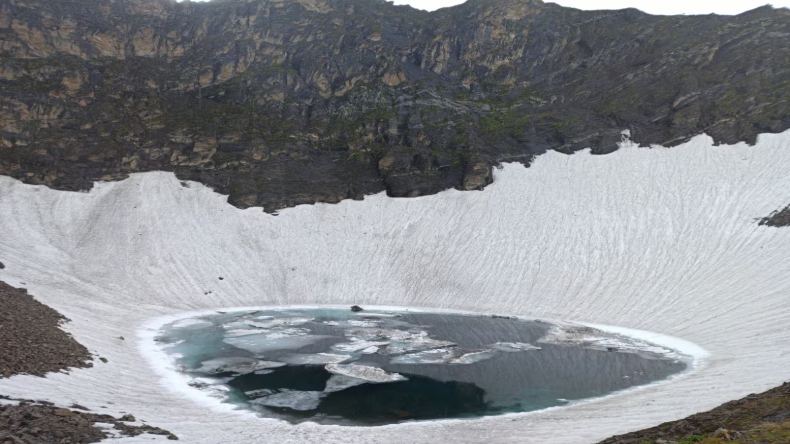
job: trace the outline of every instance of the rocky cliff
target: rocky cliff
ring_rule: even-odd
[[[765,7],[737,16],[652,16],[633,9],[617,11],[581,11],[535,0],[476,0],[430,13],[377,0],[217,0],[207,3],[177,3],[173,0],[0,0],[0,174],[69,191],[90,188],[93,181],[122,179],[131,172],[173,170],[180,178],[200,181],[230,196],[230,202],[240,207],[263,206],[269,211],[302,203],[333,202],[387,189],[391,196],[418,196],[450,188],[479,189],[491,182],[491,168],[504,161],[524,162],[549,149],[568,153],[588,147],[601,155],[615,150],[625,128],[641,144],[674,145],[704,131],[720,142],[754,141],[757,133],[782,131],[790,127],[790,10]]]

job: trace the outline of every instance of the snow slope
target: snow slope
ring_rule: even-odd
[[[753,220],[790,203],[790,133],[762,136],[756,146],[714,146],[706,135],[673,149],[627,147],[607,156],[545,154],[529,169],[512,164],[497,172],[496,181],[483,192],[449,192],[413,199],[393,199],[380,195],[333,205],[299,206],[272,217],[257,209],[239,210],[225,203],[225,198],[196,183],[184,187],[169,173],[137,174],[122,182],[98,184],[90,193],[59,192],[0,177],[0,260],[6,264],[1,280],[27,287],[37,298],[73,319],[67,329],[86,346],[110,362],[44,379],[24,376],[0,380],[0,394],[79,404],[110,413],[126,411],[177,434],[187,443],[384,443],[489,442],[582,443],[675,419],[790,380],[790,230],[758,226]],[[651,331],[692,341],[711,353],[702,369],[676,381],[560,409],[467,421],[441,421],[372,428],[288,424],[222,408],[198,395],[166,389],[161,368],[157,370],[141,354],[152,332],[139,330],[152,318],[185,311],[238,306],[324,303],[414,306],[477,311],[577,321]],[[125,441],[150,442],[149,436]]]

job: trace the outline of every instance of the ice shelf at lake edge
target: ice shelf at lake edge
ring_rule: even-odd
[[[98,183],[90,193],[59,192],[0,176],[0,259],[6,266],[0,279],[22,287],[72,320],[65,328],[109,363],[42,378],[19,376],[0,380],[0,394],[84,405],[113,415],[127,410],[194,443],[253,442],[263,434],[282,443],[327,442],[501,442],[584,443],[691,414],[790,380],[790,308],[786,302],[790,289],[790,230],[758,226],[754,220],[790,204],[790,133],[761,136],[756,146],[714,146],[706,135],[673,149],[627,147],[603,157],[581,152],[568,156],[553,151],[537,158],[529,169],[513,164],[496,171],[496,181],[482,192],[449,191],[415,199],[393,199],[378,195],[334,205],[299,206],[270,217],[259,209],[238,210],[208,188],[194,183],[185,189],[171,173],[135,174],[122,182]],[[216,307],[290,304],[399,305],[509,314],[541,319],[564,319],[646,331],[690,341],[710,352],[701,369],[671,382],[567,407],[535,413],[466,421],[441,421],[368,428],[288,424],[256,417],[220,404],[162,388],[161,378],[178,378],[175,372],[153,369],[139,350],[145,340],[135,335],[151,318]],[[150,442],[139,437],[123,442]]]

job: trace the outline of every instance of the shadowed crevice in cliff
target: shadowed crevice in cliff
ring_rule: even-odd
[[[528,162],[550,149],[570,154],[585,147],[600,155],[613,152],[625,128],[642,145],[675,146],[704,131],[720,143],[755,142],[756,134],[790,129],[790,48],[786,44],[790,22],[789,10],[765,7],[737,16],[652,16],[633,9],[618,11],[581,11],[535,0],[479,0],[429,13],[380,1],[344,0],[234,0],[180,4],[170,0],[86,0],[77,5],[67,0],[17,0],[0,4],[0,57],[0,174],[65,190],[88,190],[96,180],[119,180],[134,172],[164,170],[214,187],[238,207],[263,206],[268,211],[304,203],[336,202],[386,190],[393,197],[420,196],[450,188],[476,190],[491,182],[491,168],[504,161]]]

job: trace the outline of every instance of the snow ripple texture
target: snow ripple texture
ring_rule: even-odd
[[[258,209],[239,210],[226,203],[226,198],[197,183],[184,186],[170,173],[138,173],[119,183],[98,183],[90,193],[59,192],[0,176],[0,258],[6,265],[0,279],[24,288],[74,321],[65,328],[109,363],[41,378],[21,376],[0,380],[0,394],[78,404],[116,415],[121,409],[174,432],[188,443],[251,443],[263,436],[277,443],[392,443],[485,442],[585,443],[679,418],[790,380],[790,230],[758,226],[754,220],[790,203],[790,133],[761,136],[757,145],[714,146],[706,135],[672,149],[627,147],[607,156],[594,156],[585,151],[569,156],[553,152],[539,157],[530,169],[511,164],[496,172],[496,181],[483,192],[450,191],[414,199],[391,199],[382,194],[334,205],[299,206],[271,217]],[[710,353],[698,370],[673,381],[548,411],[475,420],[424,422],[381,427],[341,427],[254,418],[186,386],[185,376],[165,368],[168,361],[151,347],[151,318],[185,312],[235,306],[354,303],[455,309],[620,326],[671,335],[698,344]],[[123,442],[150,442],[148,435]]]

